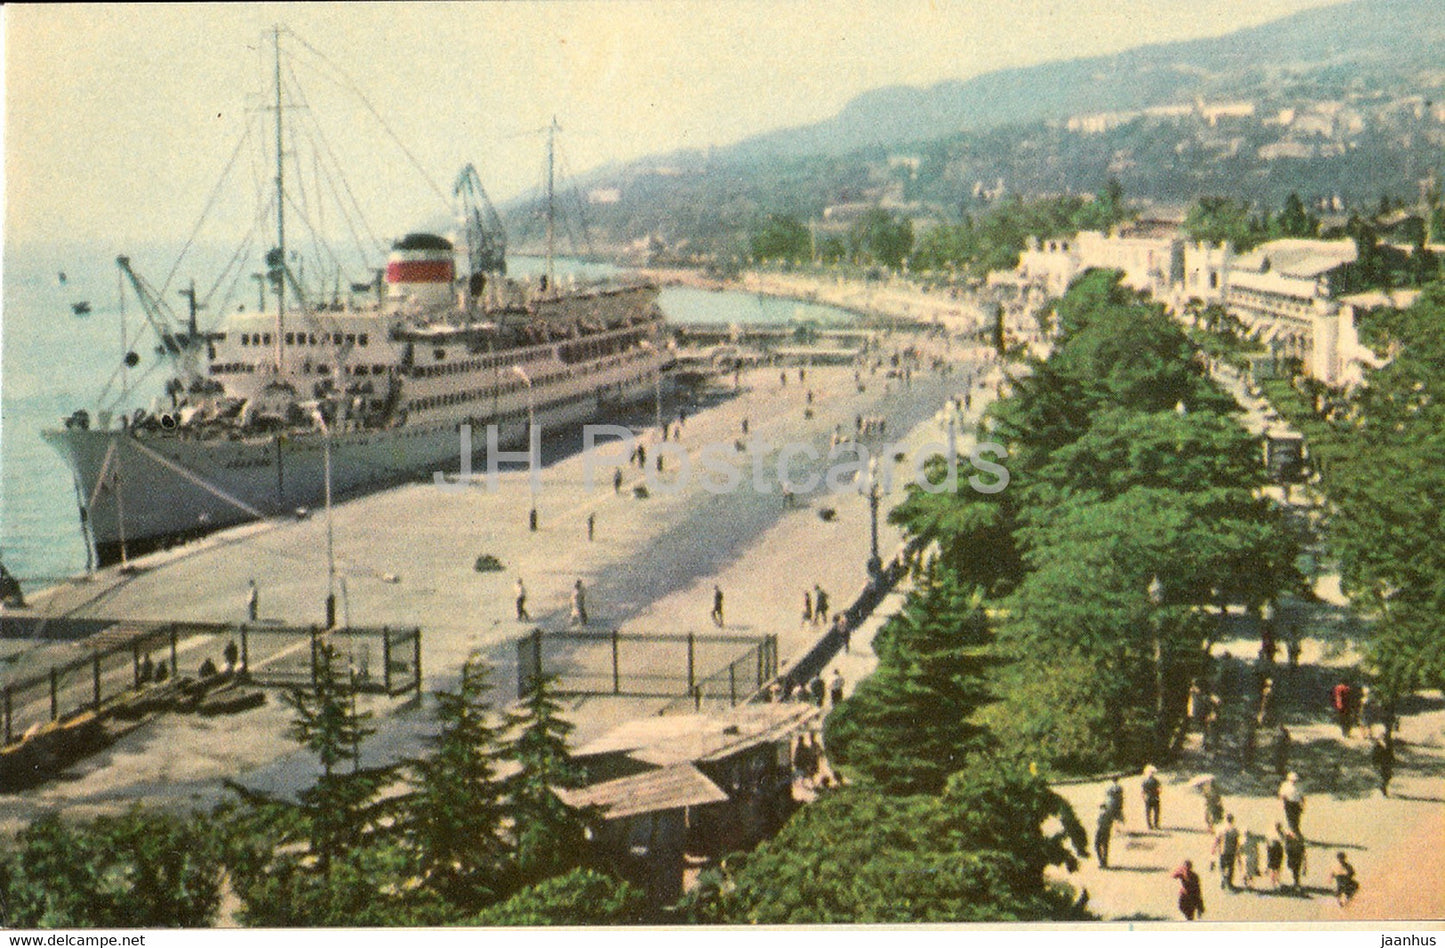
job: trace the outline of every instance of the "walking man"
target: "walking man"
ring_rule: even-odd
[[[1124,815],[1124,791],[1116,776],[1105,789],[1105,804],[1108,808],[1114,820],[1121,823],[1125,822]]]
[[[835,668],[830,683],[830,707],[836,707],[844,700],[845,681],[839,669]]]
[[[1234,815],[1228,814],[1225,819],[1225,823],[1217,835],[1212,852],[1217,855],[1221,889],[1228,889],[1232,891],[1236,888],[1234,881],[1235,865],[1239,854],[1240,834],[1234,823]]]
[[[249,582],[247,598],[247,611],[248,621],[253,623],[258,621],[258,609],[259,599],[258,588],[253,577]]]
[[[1372,761],[1379,775],[1382,796],[1388,796],[1388,785],[1392,777],[1394,763],[1393,736],[1387,728],[1384,742],[1372,738],[1372,747],[1371,751]]]
[[[595,524],[596,518],[595,513],[589,513],[587,520],[587,537],[589,542],[593,541],[595,533]]]
[[[1293,878],[1293,888],[1297,890],[1301,888],[1301,879],[1307,873],[1306,860],[1306,845],[1302,836],[1297,832],[1289,829],[1284,838],[1284,850],[1285,862]]]
[[[526,607],[527,592],[522,578],[518,577],[515,586],[515,595],[516,615],[517,621],[530,621],[530,616]]]
[[[1294,772],[1290,772],[1279,788],[1278,796],[1282,802],[1287,824],[1292,832],[1302,836],[1301,819],[1305,801],[1304,795],[1298,784],[1298,775]]]
[[[724,596],[720,586],[715,585],[714,588],[711,618],[715,625],[722,629],[724,625],[723,604],[724,600]]]
[[[814,622],[818,625],[822,625],[826,623],[828,618],[829,602],[826,592],[819,586],[815,584],[814,591]]]
[[[1114,821],[1114,816],[1109,807],[1108,803],[1101,803],[1096,820],[1096,827],[1094,837],[1094,849],[1100,868],[1107,869],[1111,834]]]
[[[623,476],[620,468],[615,468],[613,478],[614,494],[620,494],[620,490],[623,482]]]
[[[588,618],[585,603],[585,590],[582,582],[579,577],[575,582],[570,601],[571,621],[575,624],[588,625]]]
[[[813,603],[811,591],[805,590],[802,617],[803,625],[810,625],[813,621]]]
[[[1147,829],[1160,830],[1161,792],[1162,788],[1156,769],[1153,765],[1146,765],[1143,772],[1143,780],[1141,787]]]

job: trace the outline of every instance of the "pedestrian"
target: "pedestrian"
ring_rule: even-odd
[[[1278,796],[1282,803],[1287,824],[1293,833],[1302,835],[1301,820],[1305,802],[1304,794],[1299,786],[1297,773],[1291,771],[1280,785]]]
[[[595,527],[596,517],[595,513],[589,513],[586,523],[587,523],[587,537],[589,542],[593,541],[595,533]]]
[[[259,595],[257,586],[254,578],[249,580],[246,604],[248,621],[253,623],[258,621]]]
[[[1242,854],[1244,886],[1251,887],[1253,880],[1261,875],[1260,868],[1260,849],[1264,841],[1264,836],[1247,827],[1242,833]]]
[[[1211,693],[1207,698],[1205,717],[1203,727],[1203,748],[1207,751],[1215,749],[1217,744],[1222,702],[1218,694]]]
[[[1337,852],[1336,863],[1329,876],[1333,880],[1338,904],[1342,908],[1348,904],[1358,890],[1359,884],[1356,878],[1356,871],[1348,860],[1345,851]]]
[[[1179,881],[1178,907],[1185,918],[1190,921],[1206,913],[1199,876],[1193,869],[1191,860],[1185,860],[1180,867],[1171,874],[1171,878]]]
[[[516,615],[517,621],[530,621],[530,616],[526,607],[527,592],[522,578],[518,577],[515,586],[515,595]]]
[[[570,600],[571,622],[584,626],[588,624],[588,617],[585,602],[585,590],[582,582],[579,578],[575,581]]]
[[[1141,787],[1147,829],[1156,830],[1160,829],[1161,796],[1162,786],[1157,774],[1156,768],[1152,765],[1146,765],[1143,771],[1143,779]]]
[[[1272,709],[1273,685],[1273,678],[1265,678],[1261,690],[1260,699],[1256,717],[1256,724],[1261,727],[1265,726],[1270,717]]]
[[[746,416],[741,419],[741,433],[745,438],[749,433],[749,420]]]
[[[830,706],[836,707],[844,700],[845,681],[839,669],[835,668],[830,682],[829,693]]]
[[[1266,865],[1272,885],[1275,889],[1279,888],[1281,871],[1284,863],[1285,843],[1285,831],[1280,823],[1275,823],[1275,836],[1268,841],[1266,848]]]
[[[1236,888],[1234,881],[1235,867],[1239,855],[1240,835],[1232,814],[1226,814],[1225,822],[1216,835],[1212,853],[1217,855],[1221,890],[1226,888],[1232,891]]]
[[[805,368],[800,367],[798,371],[798,379],[801,384],[805,381]]]
[[[637,456],[639,468],[645,471],[647,454],[644,445],[639,444],[637,448]]]
[[[688,417],[686,408],[684,407],[678,410],[677,429],[679,433],[681,428],[685,423]]]
[[[814,704],[820,708],[823,707],[825,698],[825,686],[823,681],[820,676],[813,678],[809,684],[809,690],[811,698]]]
[[[1224,810],[1222,797],[1215,782],[1211,779],[1202,784],[1201,791],[1204,801],[1205,820],[1208,831],[1213,835],[1216,825],[1224,818]]]
[[[139,674],[141,683],[149,683],[155,675],[155,666],[151,657],[148,653],[142,661]]]
[[[834,631],[838,640],[840,640],[845,654],[850,654],[851,650],[851,636],[852,628],[844,614],[837,614],[834,618]]]
[[[1125,822],[1124,813],[1124,791],[1116,776],[1105,789],[1105,803],[1108,807],[1114,820],[1121,823]]]
[[[1282,780],[1289,771],[1289,761],[1292,741],[1290,733],[1282,723],[1275,739],[1273,750],[1273,760],[1276,773]]]
[[[723,611],[724,595],[719,586],[715,584],[713,595],[713,604],[710,616],[714,624],[720,628],[724,627],[724,616]]]
[[[1293,877],[1293,888],[1298,891],[1302,885],[1301,878],[1307,874],[1307,858],[1305,841],[1300,834],[1288,829],[1284,838],[1284,851],[1285,863]]]
[[[1356,703],[1354,718],[1356,724],[1364,729],[1367,735],[1371,734],[1374,715],[1371,704],[1371,692],[1369,686],[1362,686],[1359,690],[1358,699]]]
[[[1331,690],[1331,702],[1337,716],[1342,737],[1349,738],[1351,729],[1351,713],[1354,699],[1351,687],[1346,682],[1340,682]]]
[[[1188,719],[1203,733],[1206,714],[1206,699],[1197,677],[1191,683],[1188,695],[1186,713]]]
[[[785,388],[787,383],[787,379],[786,372],[780,370],[780,388]]]
[[[804,625],[810,625],[813,621],[813,601],[811,591],[805,590],[802,617],[802,621]]]
[[[1382,796],[1388,796],[1388,785],[1392,777],[1394,764],[1393,735],[1387,730],[1383,741],[1372,738],[1371,758],[1379,776]]]
[[[1111,834],[1114,818],[1107,802],[1100,805],[1096,821],[1096,827],[1094,837],[1094,848],[1100,869],[1107,869]]]
[[[621,487],[623,483],[623,475],[620,468],[615,468],[612,481],[615,494],[620,494]]]
[[[829,600],[826,592],[819,586],[815,584],[814,591],[814,618],[815,624],[821,625],[826,623],[828,618],[829,604]]]
[[[1290,637],[1286,645],[1288,664],[1291,669],[1297,669],[1301,660],[1302,644],[1297,634]]]

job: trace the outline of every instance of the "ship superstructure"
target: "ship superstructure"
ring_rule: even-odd
[[[273,289],[274,306],[229,313],[215,328],[199,329],[194,288],[186,319],[172,318],[162,299],[123,257],[117,260],[174,370],[160,398],[145,410],[74,412],[61,428],[43,433],[73,469],[82,524],[95,562],[104,564],[246,520],[287,515],[323,502],[330,467],[330,491],[341,494],[393,484],[432,470],[456,469],[462,460],[461,427],[497,425],[502,446],[524,444],[529,418],[542,428],[578,423],[653,392],[668,351],[656,287],[643,281],[561,285],[546,276],[523,283],[505,277],[505,237],[473,167],[464,169],[455,186],[458,238],[418,231],[394,242],[384,270],[324,302],[312,301],[292,268],[285,241],[281,123],[276,126],[277,245],[265,254],[265,284]],[[278,30],[276,112],[281,115]]]

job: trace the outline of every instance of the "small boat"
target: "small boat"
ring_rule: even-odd
[[[90,314],[91,310],[91,304],[87,301],[80,301],[72,304],[73,315],[82,316]]]

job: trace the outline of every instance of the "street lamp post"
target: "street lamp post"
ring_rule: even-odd
[[[332,502],[331,430],[319,405],[314,414],[314,418],[321,429],[323,436],[324,466],[324,497],[327,539],[328,579],[328,591],[325,603],[326,629],[336,628],[336,575],[334,551],[334,539]]]
[[[867,494],[870,512],[870,556],[866,566],[871,580],[875,580],[882,574],[882,562],[879,547],[879,533],[878,514],[881,498],[881,489],[877,480],[878,460],[875,456],[869,463],[868,484]]]
[[[527,438],[529,462],[528,479],[530,500],[529,521],[529,529],[532,533],[538,530],[537,495],[535,482],[530,469],[532,436],[535,429],[535,401],[532,381],[527,373],[518,365],[513,365],[512,372],[522,380],[526,387],[528,398],[528,425]]]

